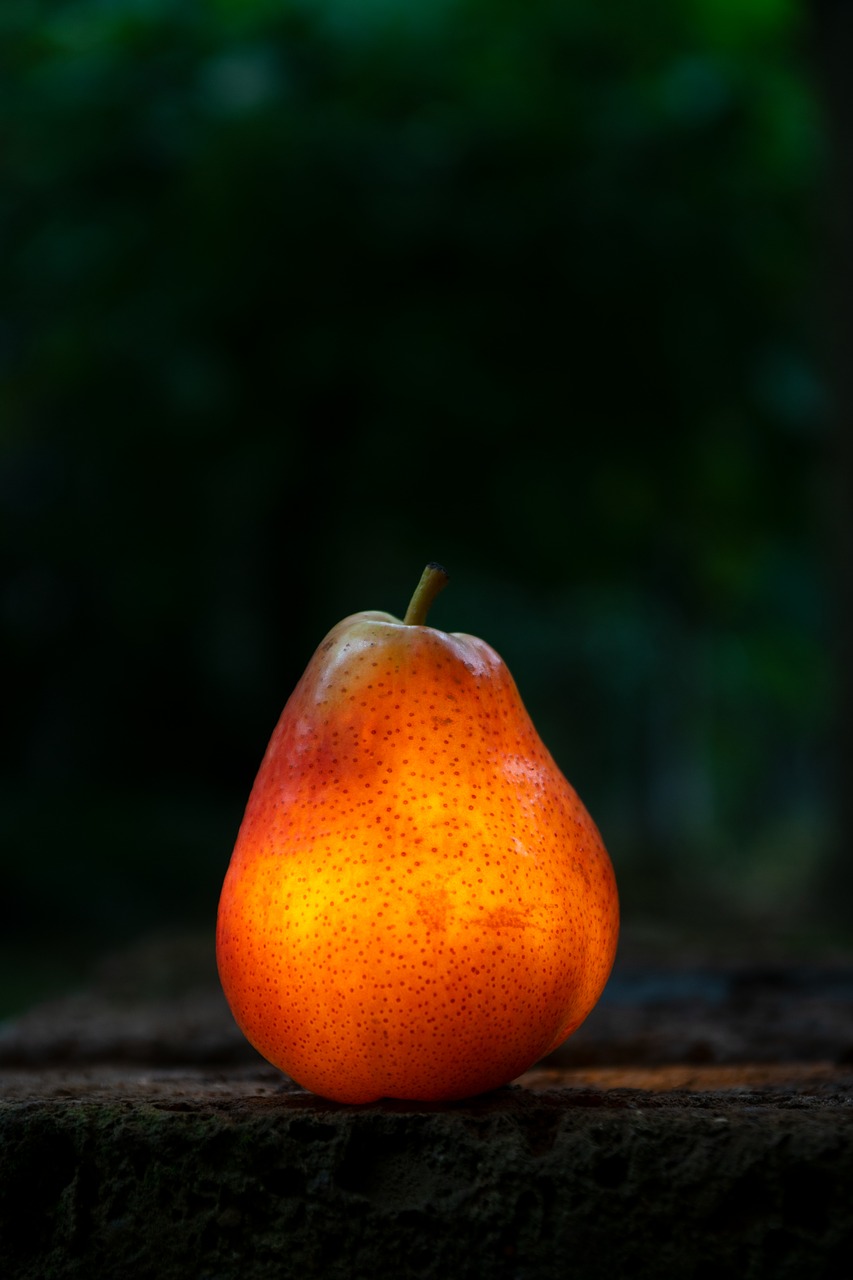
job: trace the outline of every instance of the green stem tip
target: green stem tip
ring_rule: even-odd
[[[449,576],[444,567],[432,561],[426,567],[414,592],[403,620],[405,625],[424,625],[430,606],[449,581]]]

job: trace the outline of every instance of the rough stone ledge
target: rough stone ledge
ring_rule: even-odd
[[[853,1243],[853,1080],[851,972],[743,975],[623,972],[578,1037],[511,1086],[463,1103],[427,1105],[388,1101],[355,1108],[308,1095],[258,1059],[234,1031],[205,966],[174,971],[174,953],[156,981],[137,955],[119,982],[115,972],[87,993],[41,1007],[4,1028],[0,1041],[0,1275],[10,1280],[90,1280],[101,1276],[164,1280],[428,1278],[439,1280],[621,1280],[626,1277],[708,1280],[723,1273],[745,1280],[849,1280]]]

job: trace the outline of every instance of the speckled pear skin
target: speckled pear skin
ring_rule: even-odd
[[[507,1084],[567,1037],[591,1011],[608,980],[617,944],[619,913],[614,871],[596,826],[541,742],[502,658],[481,639],[402,622],[383,612],[362,612],[340,622],[322,642],[283,711],[253,786],[220,897],[216,955],[223,989],[239,1027],[260,1053],[305,1088],[330,1099],[359,1104],[383,1097],[429,1101],[465,1098]]]

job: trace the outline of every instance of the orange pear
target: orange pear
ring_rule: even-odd
[[[385,1097],[428,1101],[466,1098],[508,1083],[563,1041],[588,1016],[608,980],[617,944],[619,916],[614,872],[599,831],[536,733],[505,663],[487,643],[470,635],[446,633],[425,625],[426,609],[448,578],[441,566],[429,565],[402,621],[382,612],[360,612],[341,621],[321,643],[280,717],[255,780],[222,890],[217,923],[217,958],[223,989],[239,1027],[259,1052],[304,1088],[331,1099],[358,1104]]]

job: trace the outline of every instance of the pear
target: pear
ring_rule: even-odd
[[[596,825],[540,740],[503,659],[481,638],[439,631],[424,622],[430,603],[448,579],[440,565],[427,567],[403,620],[371,610],[346,617],[324,638],[283,710],[254,782],[221,893],[216,942],[220,982],[237,1023],[256,1050],[301,1086],[328,1099],[359,1104],[385,1097],[428,1101],[464,1099],[509,1083],[563,1041],[590,1013],[608,980],[617,945],[619,909],[613,868]]]

